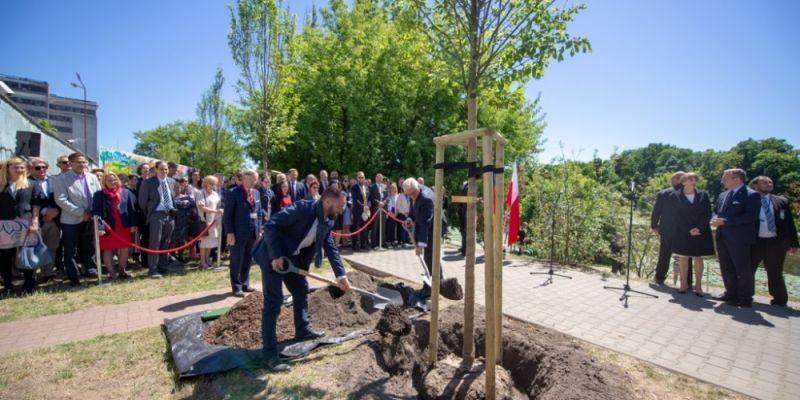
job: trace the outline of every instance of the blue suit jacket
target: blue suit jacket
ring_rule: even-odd
[[[236,186],[230,190],[225,199],[224,212],[224,226],[225,232],[234,234],[237,241],[244,241],[256,238],[261,229],[261,207],[260,196],[257,190],[250,189],[253,195],[254,202],[254,206],[251,206],[247,199],[247,195],[242,186]],[[252,213],[256,213],[256,219],[250,217]]]
[[[306,199],[307,194],[307,190],[305,184],[299,181],[295,181],[295,190],[297,194],[293,195],[291,182],[289,184],[289,194],[292,198],[293,202]]]
[[[366,187],[367,197],[367,203],[364,203],[363,198],[363,193],[360,185],[356,184],[350,188],[352,200],[352,210],[355,215],[360,215],[364,210],[365,206],[368,208],[375,200],[368,186]]]
[[[744,186],[735,191],[729,205],[725,207],[726,199],[729,194],[725,191],[717,200],[714,212],[718,217],[726,219],[725,224],[721,226],[717,227],[716,235],[717,241],[722,240],[737,245],[749,245],[755,243],[758,230],[758,221],[761,204],[760,195],[756,192]]]
[[[301,242],[308,234],[315,220],[317,221],[317,237],[325,237],[324,242],[320,245],[325,251],[336,277],[341,277],[346,275],[338,250],[330,233],[334,225],[334,221],[324,217],[322,205],[322,201],[301,200],[274,214],[265,226],[263,239],[258,243],[253,252],[253,259],[259,264],[262,269],[270,269],[272,260],[282,257],[292,256],[297,250]],[[296,266],[301,269],[306,266]],[[317,246],[316,242],[311,246]]]

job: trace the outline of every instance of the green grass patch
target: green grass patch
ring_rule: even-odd
[[[230,287],[228,270],[218,271],[204,270],[189,266],[182,275],[169,275],[157,280],[149,278],[145,270],[131,271],[135,278],[125,281],[118,281],[111,284],[98,286],[95,281],[84,281],[80,287],[72,288],[66,283],[42,286],[32,295],[13,297],[0,300],[0,322],[5,322],[73,312],[93,306],[119,304],[168,296],[185,294]],[[261,283],[260,269],[255,264],[251,269],[251,283]]]

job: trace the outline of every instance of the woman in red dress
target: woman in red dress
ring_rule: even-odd
[[[93,213],[109,226],[112,232],[107,231],[108,227],[103,225],[99,226],[100,244],[104,263],[109,272],[110,279],[114,280],[118,276],[113,263],[114,252],[118,250],[119,269],[119,277],[124,278],[131,277],[126,270],[130,246],[133,241],[133,234],[136,230],[138,223],[137,213],[135,208],[136,200],[135,195],[128,189],[122,186],[116,173],[108,172],[103,177],[103,189],[94,194],[92,203]]]

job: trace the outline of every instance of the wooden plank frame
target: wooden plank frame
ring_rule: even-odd
[[[467,145],[470,140],[482,139],[483,166],[493,166],[493,170],[483,172],[484,247],[485,271],[486,330],[485,351],[486,393],[487,399],[494,399],[496,387],[496,364],[502,362],[502,265],[503,258],[502,243],[504,228],[504,206],[505,200],[504,177],[502,173],[495,179],[495,169],[504,167],[504,146],[508,141],[499,133],[487,127],[433,138],[436,149],[436,163],[443,163],[445,158],[445,146]],[[429,342],[429,362],[432,367],[438,360],[438,331],[441,258],[441,231],[444,170],[438,168],[435,172],[435,186],[433,256],[432,275],[432,303]],[[474,251],[475,242],[468,242],[467,246],[473,246]]]

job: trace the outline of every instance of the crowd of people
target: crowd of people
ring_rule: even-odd
[[[204,175],[198,170],[189,170],[185,176],[177,172],[177,164],[163,161],[139,165],[134,175],[118,174],[98,168],[90,169],[87,157],[79,152],[57,158],[57,170],[53,171],[46,160],[12,158],[0,163],[0,255],[5,295],[14,293],[13,279],[21,274],[24,278],[23,292],[30,294],[38,284],[59,278],[74,286],[80,285],[81,279],[98,279],[97,263],[102,262],[109,281],[129,279],[129,258],[146,270],[149,277],[157,279],[180,270],[189,259],[195,259],[201,268],[212,268],[217,257],[230,256],[231,290],[239,297],[252,290],[249,283],[250,254],[253,246],[271,216],[302,200],[318,200],[330,187],[343,194],[344,205],[331,228],[336,247],[363,251],[414,244],[407,228],[402,224],[412,213],[412,200],[403,188],[404,176],[393,181],[379,173],[370,181],[361,171],[349,176],[323,170],[317,175],[310,174],[301,180],[297,168],[273,175],[265,173],[261,177],[253,170],[239,171],[228,177],[218,173]],[[15,269],[16,252],[25,237],[40,232],[54,261],[35,272]],[[432,199],[434,195],[421,178],[415,178],[416,191]],[[101,260],[95,258],[95,229],[100,237]],[[137,251],[135,244],[156,251]],[[185,247],[187,242],[199,236],[197,243]],[[417,240],[423,249],[428,246],[425,242]],[[94,216],[101,221],[95,226]]]
[[[787,252],[796,252],[799,246],[796,228],[788,200],[781,196],[772,194],[774,181],[768,176],[757,176],[748,183],[745,171],[740,169],[729,169],[724,171],[721,181],[726,190],[719,195],[713,207],[707,193],[697,188],[698,177],[695,173],[679,171],[672,175],[672,186],[658,193],[651,217],[651,228],[660,235],[660,252],[655,274],[655,284],[663,285],[673,256],[678,258],[680,283],[679,293],[688,293],[694,277],[693,292],[698,296],[704,296],[701,284],[704,265],[703,258],[715,255],[714,235],[725,292],[713,298],[731,305],[746,308],[752,307],[755,284],[755,273],[762,262],[767,273],[768,285],[772,305],[787,306],[788,297],[782,270]]]

